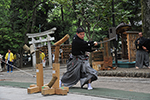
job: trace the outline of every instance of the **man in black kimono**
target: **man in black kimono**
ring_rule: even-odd
[[[91,82],[97,80],[97,71],[93,69],[90,65],[88,60],[88,56],[84,54],[86,53],[84,52],[92,52],[93,50],[91,49],[92,47],[97,45],[97,42],[91,41],[88,42],[84,41],[84,34],[85,36],[84,29],[82,27],[78,27],[76,35],[73,37],[72,48],[72,55],[73,55],[71,60],[67,63],[67,71],[63,76],[61,80],[61,81],[64,86],[71,87],[76,84],[80,80],[81,87],[82,89],[85,84],[88,84],[88,90],[94,89],[91,86]]]
[[[135,63],[136,69],[142,68],[143,66],[144,65],[149,68],[150,68],[149,65],[149,56],[148,52],[149,52],[145,46],[143,45],[144,43],[147,39],[143,37],[143,35],[141,31],[139,34],[139,38],[135,41],[136,49],[137,49],[136,56],[136,65]]]

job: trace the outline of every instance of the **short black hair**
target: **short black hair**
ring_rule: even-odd
[[[77,29],[77,33],[84,32],[85,32],[84,28],[82,27],[78,27]]]

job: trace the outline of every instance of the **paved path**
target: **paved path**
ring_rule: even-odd
[[[89,96],[81,95],[73,94],[69,94],[65,96],[58,95],[44,96],[40,94],[42,93],[28,94],[27,95],[27,90],[22,88],[18,88],[6,87],[1,87],[0,85],[0,100],[113,100],[115,99],[110,99],[98,97]]]
[[[120,97],[125,97],[125,98],[130,96],[131,99],[133,97],[127,92],[132,93],[135,95],[140,95],[144,97],[145,95],[146,99],[144,99],[142,100],[150,100],[150,99],[147,99],[148,98],[150,98],[150,78],[140,78],[122,77],[105,77],[99,76],[98,80],[92,83],[92,85],[94,88],[94,93],[93,91],[88,93],[88,95],[96,94],[95,90],[100,91],[101,91],[102,96],[103,95],[115,97],[116,96],[120,96],[110,92],[117,92],[119,94],[120,92],[122,96]],[[26,87],[29,86],[30,83],[36,83],[36,78],[34,78],[26,74],[16,70],[14,70],[13,73],[1,72],[0,73],[0,86],[4,86],[2,84],[8,85],[7,84],[11,86],[9,83],[9,82],[16,82],[14,85],[18,83],[17,82],[26,83],[28,83],[29,84],[25,85]],[[52,70],[49,68],[45,68],[43,74],[44,72],[44,84],[48,83],[51,80],[52,76]],[[88,91],[86,90],[87,86],[85,84],[84,88],[85,88],[84,90],[80,89],[80,84],[78,81],[77,85],[73,86],[76,88],[72,90],[73,94],[75,92],[79,92],[77,93],[82,94],[81,91],[84,92]],[[36,75],[36,70],[30,67],[28,68],[23,68],[23,70],[33,75]],[[62,76],[65,71],[66,73],[66,66],[60,66],[60,76]],[[6,83],[7,81],[8,83]],[[108,94],[110,95],[107,95]]]
[[[99,76],[97,81],[94,81],[92,84],[93,87],[96,88],[104,88],[115,89],[127,91],[141,92],[144,93],[150,93],[150,78],[140,78],[124,77],[109,77]],[[14,73],[0,72],[0,80],[6,81],[17,82],[34,83],[36,83],[36,78],[33,78],[33,77],[19,71],[15,70],[15,71],[12,72]],[[44,84],[49,83],[50,79],[51,81],[52,75],[52,70],[49,68],[45,68],[43,74],[44,72]],[[31,68],[24,68],[23,70],[31,74],[36,75],[36,73],[35,69],[34,69],[30,67]],[[60,76],[62,76],[65,71],[66,73],[66,68],[65,66],[61,66],[60,71]],[[78,82],[78,84],[74,86],[76,87],[80,87],[80,82]],[[83,87],[87,87],[86,85]]]

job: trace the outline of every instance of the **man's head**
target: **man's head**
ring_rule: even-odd
[[[41,53],[42,53],[42,50],[38,51]]]
[[[77,34],[76,32],[77,36],[81,39],[84,39],[85,33],[84,29],[82,27],[78,27],[80,28],[77,28]]]
[[[140,39],[142,36],[143,38],[143,33],[141,31],[139,34]]]
[[[10,51],[12,50],[8,49],[8,53],[12,52]]]

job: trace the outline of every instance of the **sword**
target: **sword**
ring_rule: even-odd
[[[97,42],[97,44],[101,44],[112,40],[116,39],[116,37],[112,37],[114,38],[111,38],[105,41],[99,42]],[[94,43],[96,43],[95,41]]]

